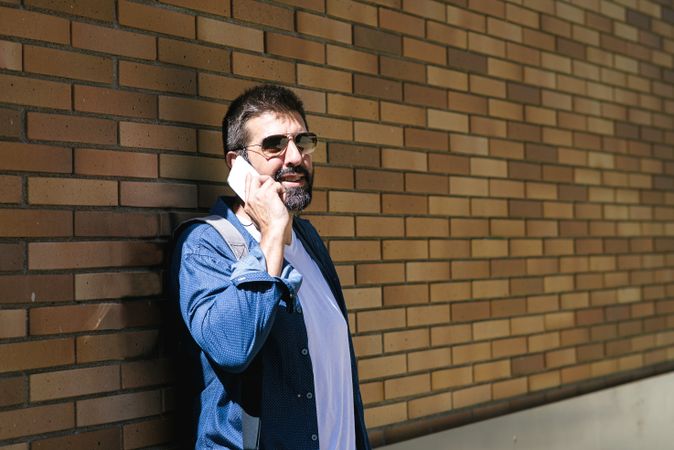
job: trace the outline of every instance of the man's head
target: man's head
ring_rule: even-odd
[[[302,102],[293,92],[286,88],[273,85],[259,85],[245,92],[232,102],[223,120],[222,130],[223,140],[227,162],[230,167],[233,159],[240,156],[246,159],[261,174],[272,176],[275,180],[281,182],[285,188],[284,202],[289,210],[298,212],[307,207],[311,200],[312,184],[312,163],[310,153],[315,145],[315,136],[307,133],[306,118]]]

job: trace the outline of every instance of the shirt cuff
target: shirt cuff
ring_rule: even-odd
[[[260,246],[250,249],[248,255],[232,264],[231,281],[237,287],[242,284],[254,282],[281,282],[285,287],[286,294],[284,300],[292,307],[302,282],[302,276],[292,265],[285,263],[280,276],[272,276],[267,272],[266,265],[266,260]]]

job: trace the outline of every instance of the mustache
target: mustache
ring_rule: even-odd
[[[283,177],[288,174],[298,174],[302,175],[306,178],[309,183],[311,183],[311,175],[305,167],[299,166],[292,167],[285,167],[278,170],[274,175],[274,181],[280,182]]]

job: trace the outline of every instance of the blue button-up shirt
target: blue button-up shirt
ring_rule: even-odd
[[[296,295],[301,282],[301,275],[286,263],[280,276],[272,276],[267,273],[264,257],[258,244],[240,223],[227,204],[233,200],[220,198],[210,213],[223,216],[239,230],[247,242],[249,253],[238,262],[216,229],[204,223],[191,223],[183,229],[177,239],[171,267],[172,288],[179,300],[181,314],[193,342],[196,370],[194,383],[200,388],[197,410],[198,420],[196,449],[229,449],[250,448],[273,449],[320,449],[315,399],[306,393],[315,392],[311,359],[301,305]],[[346,307],[335,268],[317,232],[306,220],[295,218],[293,222],[294,231],[322,272],[346,320]],[[353,348],[350,342],[357,449],[370,449],[365,426]]]

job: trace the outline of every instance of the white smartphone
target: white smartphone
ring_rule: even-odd
[[[246,182],[246,175],[249,173],[253,175],[258,175],[257,171],[241,156],[237,156],[234,160],[228,176],[227,181],[232,190],[245,202]]]

